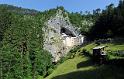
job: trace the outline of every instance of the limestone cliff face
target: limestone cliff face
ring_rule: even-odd
[[[82,44],[82,40],[83,41],[81,34],[80,36],[77,28],[76,28],[70,23],[67,13],[65,13],[66,17],[63,16],[63,12],[60,10],[58,10],[55,16],[51,17],[46,23],[45,21],[45,27],[43,28],[44,34],[44,49],[48,50],[50,53],[51,51],[51,53],[53,57],[53,62],[57,62],[62,56],[66,55],[73,46]]]

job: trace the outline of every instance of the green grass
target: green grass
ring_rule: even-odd
[[[115,66],[115,64],[107,65],[94,65],[92,61],[90,60],[91,59],[85,56],[78,56],[78,55],[72,59],[69,59],[65,61],[65,62],[61,64],[54,70],[52,74],[51,74],[47,77],[44,79],[124,79],[124,68],[119,65]],[[110,43],[106,44],[100,44],[102,45],[109,46],[105,49],[113,51],[120,50],[124,50],[124,45],[122,44],[113,44]],[[92,50],[95,46],[96,48],[96,44],[92,43],[88,45],[86,45],[86,46],[79,49],[80,51],[84,49],[88,50],[88,51],[92,52]],[[117,60],[115,63],[120,61],[121,60]]]
[[[120,44],[116,43],[118,44],[111,43],[107,43],[105,44],[101,44],[98,46],[107,46],[105,49],[108,54],[107,50],[108,51],[112,51],[112,52],[120,50],[123,50],[124,52],[124,43]],[[83,51],[81,50],[86,49],[88,51],[90,51],[88,52],[92,54],[92,49],[97,46],[95,43],[93,43],[86,45],[86,46],[81,48],[80,51]],[[124,58],[122,57],[110,55],[110,57],[111,59],[116,58]]]
[[[106,43],[107,44],[102,44],[99,46],[107,46],[106,50],[116,51],[119,50],[124,50],[124,44],[118,44]],[[86,45],[86,46],[81,48],[82,51],[82,49],[86,49],[91,52],[92,52],[92,49],[97,46],[95,43],[93,43]]]
[[[50,75],[46,78],[44,79],[52,79],[50,78],[57,76],[55,75],[60,75],[65,74],[71,72],[69,73],[79,70],[85,70],[94,69],[94,67],[92,66],[85,67],[83,68],[79,68],[78,70],[77,65],[82,62],[86,62],[90,59],[87,57],[78,56],[72,59],[69,59],[67,60],[56,68],[51,75]],[[85,65],[87,65],[86,63]]]
[[[124,68],[122,67],[118,67],[110,65],[94,65],[89,58],[85,57],[78,56],[73,59],[70,59],[61,64],[55,69],[53,73],[46,78],[44,79],[124,79],[124,75],[123,77],[124,72]]]

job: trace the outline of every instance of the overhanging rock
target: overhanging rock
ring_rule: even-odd
[[[53,62],[57,62],[61,57],[66,55],[73,46],[82,44],[83,42],[83,36],[79,35],[79,33],[78,29],[71,24],[68,17],[67,13],[65,13],[66,17],[63,16],[63,12],[60,10],[58,10],[56,14],[57,15],[52,17],[46,22],[45,23],[45,27],[43,28],[44,34],[44,49],[48,50],[50,53],[51,51],[51,53],[53,57]]]

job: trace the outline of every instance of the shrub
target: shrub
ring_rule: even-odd
[[[88,50],[84,48],[80,53],[80,55],[90,56],[91,57],[92,56]]]
[[[124,57],[124,51],[123,50],[119,50],[115,51],[108,50],[107,53],[107,54],[110,60],[111,56],[121,57]]]
[[[48,76],[49,75],[53,72],[54,69],[53,68],[49,68],[47,72]]]
[[[80,47],[81,46],[77,46],[75,47],[69,51],[68,55],[67,53],[67,58],[70,59],[74,58]]]

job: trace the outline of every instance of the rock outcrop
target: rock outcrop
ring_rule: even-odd
[[[58,10],[55,16],[51,17],[46,23],[45,21],[45,27],[43,28],[44,34],[44,49],[49,51],[49,53],[50,51],[53,57],[53,62],[58,62],[56,61],[60,60],[61,57],[66,55],[73,46],[82,44],[83,42],[84,37],[81,35],[79,35],[79,33],[78,29],[71,24],[69,20],[68,15],[67,13],[63,13],[67,16],[65,17],[64,18],[63,14],[62,10]]]

